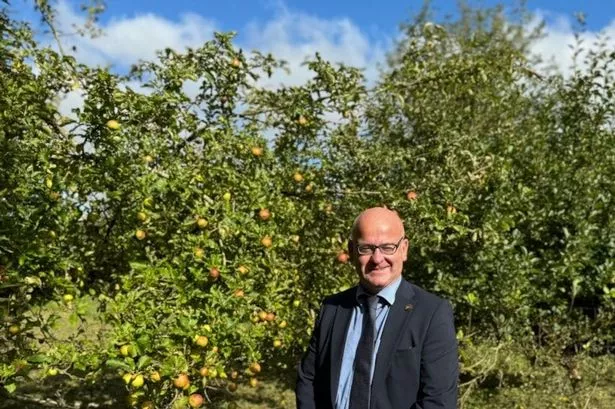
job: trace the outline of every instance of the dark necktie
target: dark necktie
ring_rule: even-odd
[[[361,336],[356,351],[354,363],[354,372],[349,405],[349,409],[369,409],[371,367],[375,341],[375,329],[376,309],[378,301],[378,296],[368,296],[364,302],[364,310]]]

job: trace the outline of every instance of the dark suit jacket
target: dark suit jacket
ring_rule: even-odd
[[[449,302],[402,279],[395,300],[389,312],[377,354],[372,386],[370,409],[433,409],[437,408],[452,409],[457,406],[458,354],[452,308]],[[308,348],[299,366],[296,388],[297,409],[334,409],[346,335],[354,306],[357,286],[345,291],[326,298],[322,304]]]

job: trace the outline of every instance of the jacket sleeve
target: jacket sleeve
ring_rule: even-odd
[[[458,376],[459,372],[458,359],[458,349],[452,307],[448,301],[442,300],[434,312],[424,341],[420,373],[420,387],[417,407],[424,409],[455,409],[457,405]]]
[[[297,380],[295,389],[297,409],[316,409],[316,400],[314,390],[314,382],[316,374],[317,358],[318,360],[320,340],[319,340],[322,322],[322,318],[324,311],[324,301],[321,305],[319,314],[314,327],[308,346],[298,367],[297,374]]]

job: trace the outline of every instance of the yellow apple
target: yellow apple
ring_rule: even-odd
[[[120,124],[117,120],[108,120],[106,124],[107,127],[112,130],[116,130],[120,129],[121,125]]]
[[[195,344],[201,347],[205,347],[208,343],[208,338],[205,336],[201,335],[197,335],[195,338]]]
[[[131,385],[135,388],[137,388],[137,389],[142,387],[144,383],[144,379],[142,375],[141,374],[137,374],[132,381]]]

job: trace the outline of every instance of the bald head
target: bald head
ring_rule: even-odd
[[[365,210],[356,218],[352,226],[351,233],[351,240],[355,241],[360,237],[368,230],[378,229],[382,231],[382,233],[391,233],[399,237],[405,236],[405,232],[403,222],[397,213],[383,207],[373,207]]]

